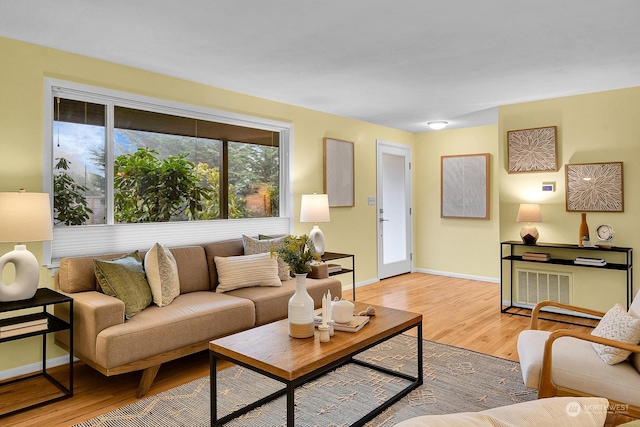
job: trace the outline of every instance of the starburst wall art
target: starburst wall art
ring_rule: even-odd
[[[624,212],[623,185],[623,162],[612,162],[610,163],[570,164],[565,165],[566,175],[566,210],[584,212]]]
[[[547,172],[554,172],[558,170],[556,156],[557,147],[556,136],[556,126],[521,130],[512,131],[508,131],[507,136],[508,142],[507,146],[508,152],[508,173]]]

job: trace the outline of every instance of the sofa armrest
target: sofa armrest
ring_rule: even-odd
[[[96,344],[97,336],[101,331],[111,326],[124,323],[124,303],[119,299],[94,291],[84,291],[86,292],[64,293],[73,299],[74,313],[74,353],[88,358],[92,361],[95,361]],[[61,318],[68,321],[70,316],[67,304],[55,305],[55,314]],[[57,334],[56,339],[68,347],[68,334]]]
[[[553,344],[556,339],[563,337],[571,337],[595,343],[618,348],[636,353],[640,353],[640,345],[631,344],[618,341],[568,329],[561,329],[555,331],[550,334],[545,343],[542,362],[539,391],[539,398],[556,396],[557,388],[551,379],[552,369],[552,360]]]
[[[558,302],[545,300],[547,301],[542,301],[537,304],[532,311],[530,325],[530,329],[538,329],[538,320],[539,314],[542,308],[549,306],[573,311],[600,317],[605,316],[603,312],[582,307],[576,306],[571,305]]]

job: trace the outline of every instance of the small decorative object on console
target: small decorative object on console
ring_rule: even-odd
[[[614,230],[612,226],[607,224],[601,224],[596,228],[596,233],[599,239],[597,243],[597,247],[609,248],[613,246],[612,240],[613,240],[615,234]]]

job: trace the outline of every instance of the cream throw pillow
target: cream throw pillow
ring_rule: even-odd
[[[634,317],[627,313],[619,304],[615,304],[602,318],[596,328],[592,331],[592,335],[632,344],[638,344],[640,341],[640,319]],[[592,343],[593,347],[603,361],[610,365],[620,363],[628,358],[631,352],[617,348],[596,343]]]
[[[170,251],[163,245],[157,243],[145,254],[144,266],[154,303],[160,307],[170,304],[180,293],[180,287],[176,260]]]
[[[249,255],[261,253],[270,253],[272,249],[282,245],[284,241],[284,237],[267,239],[265,240],[255,239],[249,236],[243,235],[243,240],[244,254]],[[292,279],[288,266],[280,257],[274,254],[274,256],[277,260],[278,264],[278,275],[281,281],[286,281]]]
[[[278,276],[278,267],[276,259],[271,257],[269,253],[262,253],[260,254],[248,255],[229,257],[214,257],[218,276],[218,285],[215,292],[220,293],[246,287],[263,286],[281,286],[281,282]]]

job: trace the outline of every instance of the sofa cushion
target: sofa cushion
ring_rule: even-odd
[[[151,290],[147,281],[142,263],[136,251],[123,257],[111,260],[106,260],[94,259],[95,274],[98,282],[103,292],[107,295],[115,297],[124,302],[125,306],[125,318],[128,319],[137,314],[149,305],[152,300]]]
[[[163,245],[156,243],[146,254],[144,258],[144,268],[151,291],[154,303],[160,307],[170,304],[180,293],[180,286],[176,260],[169,250]]]
[[[552,365],[553,372],[552,379],[557,386],[564,387],[590,394],[596,392],[600,396],[620,402],[640,406],[640,376],[630,362],[626,361],[613,365],[609,365],[603,362],[592,347],[590,342],[571,337],[560,337],[554,341]],[[529,388],[538,389],[540,380],[544,346],[550,332],[537,330],[525,330],[520,333],[517,342],[517,347],[524,383]]]
[[[239,256],[244,254],[242,239],[234,239],[209,243],[202,245],[205,252],[207,266],[209,271],[210,289],[214,290],[218,285],[218,278],[216,266],[214,259],[215,256],[227,257],[232,256]]]
[[[395,427],[431,427],[466,426],[521,427],[602,427],[606,419],[608,404],[608,399],[594,397],[556,397],[519,403],[477,412],[466,412],[453,414],[420,416],[397,423]]]
[[[295,280],[283,282],[280,287],[243,288],[228,292],[227,294],[253,301],[255,305],[256,321],[256,325],[261,325],[288,317],[288,302],[295,291],[296,285]],[[306,278],[307,291],[314,301],[314,308],[320,308],[323,295],[329,290],[333,296],[341,297],[342,293],[341,286],[341,282],[334,278],[320,279],[312,279]]]
[[[244,254],[247,255],[262,253],[271,253],[271,250],[283,244],[285,237],[262,239],[255,239],[249,236],[243,235],[243,242]],[[292,279],[289,268],[285,262],[276,254],[272,255],[277,259],[278,265],[278,275],[281,281],[286,281]]]
[[[55,289],[61,290],[62,292],[71,293],[87,291],[101,291],[100,285],[97,283],[94,264],[94,259],[103,259],[107,260],[112,259],[127,255],[123,253],[113,253],[113,254],[79,257],[70,257],[61,259],[59,267],[55,275],[54,281]]]
[[[619,304],[615,304],[603,317],[592,332],[592,335],[631,344],[638,344],[640,341],[640,319],[634,317],[626,312]],[[592,343],[593,347],[603,361],[611,365],[622,362],[628,358],[631,352],[626,350],[597,343]]]
[[[255,324],[254,306],[251,301],[209,291],[200,291],[180,295],[170,305],[163,307],[152,305],[121,325],[115,325],[101,331],[96,338],[96,363],[106,369],[110,369],[148,357],[197,343],[205,343],[209,340],[250,328]]]
[[[276,259],[271,257],[269,253],[262,253],[258,254],[231,257],[214,257],[218,274],[219,283],[215,292],[225,292],[241,288],[258,286],[261,287],[277,287],[281,286],[281,282],[278,276],[278,268]]]

